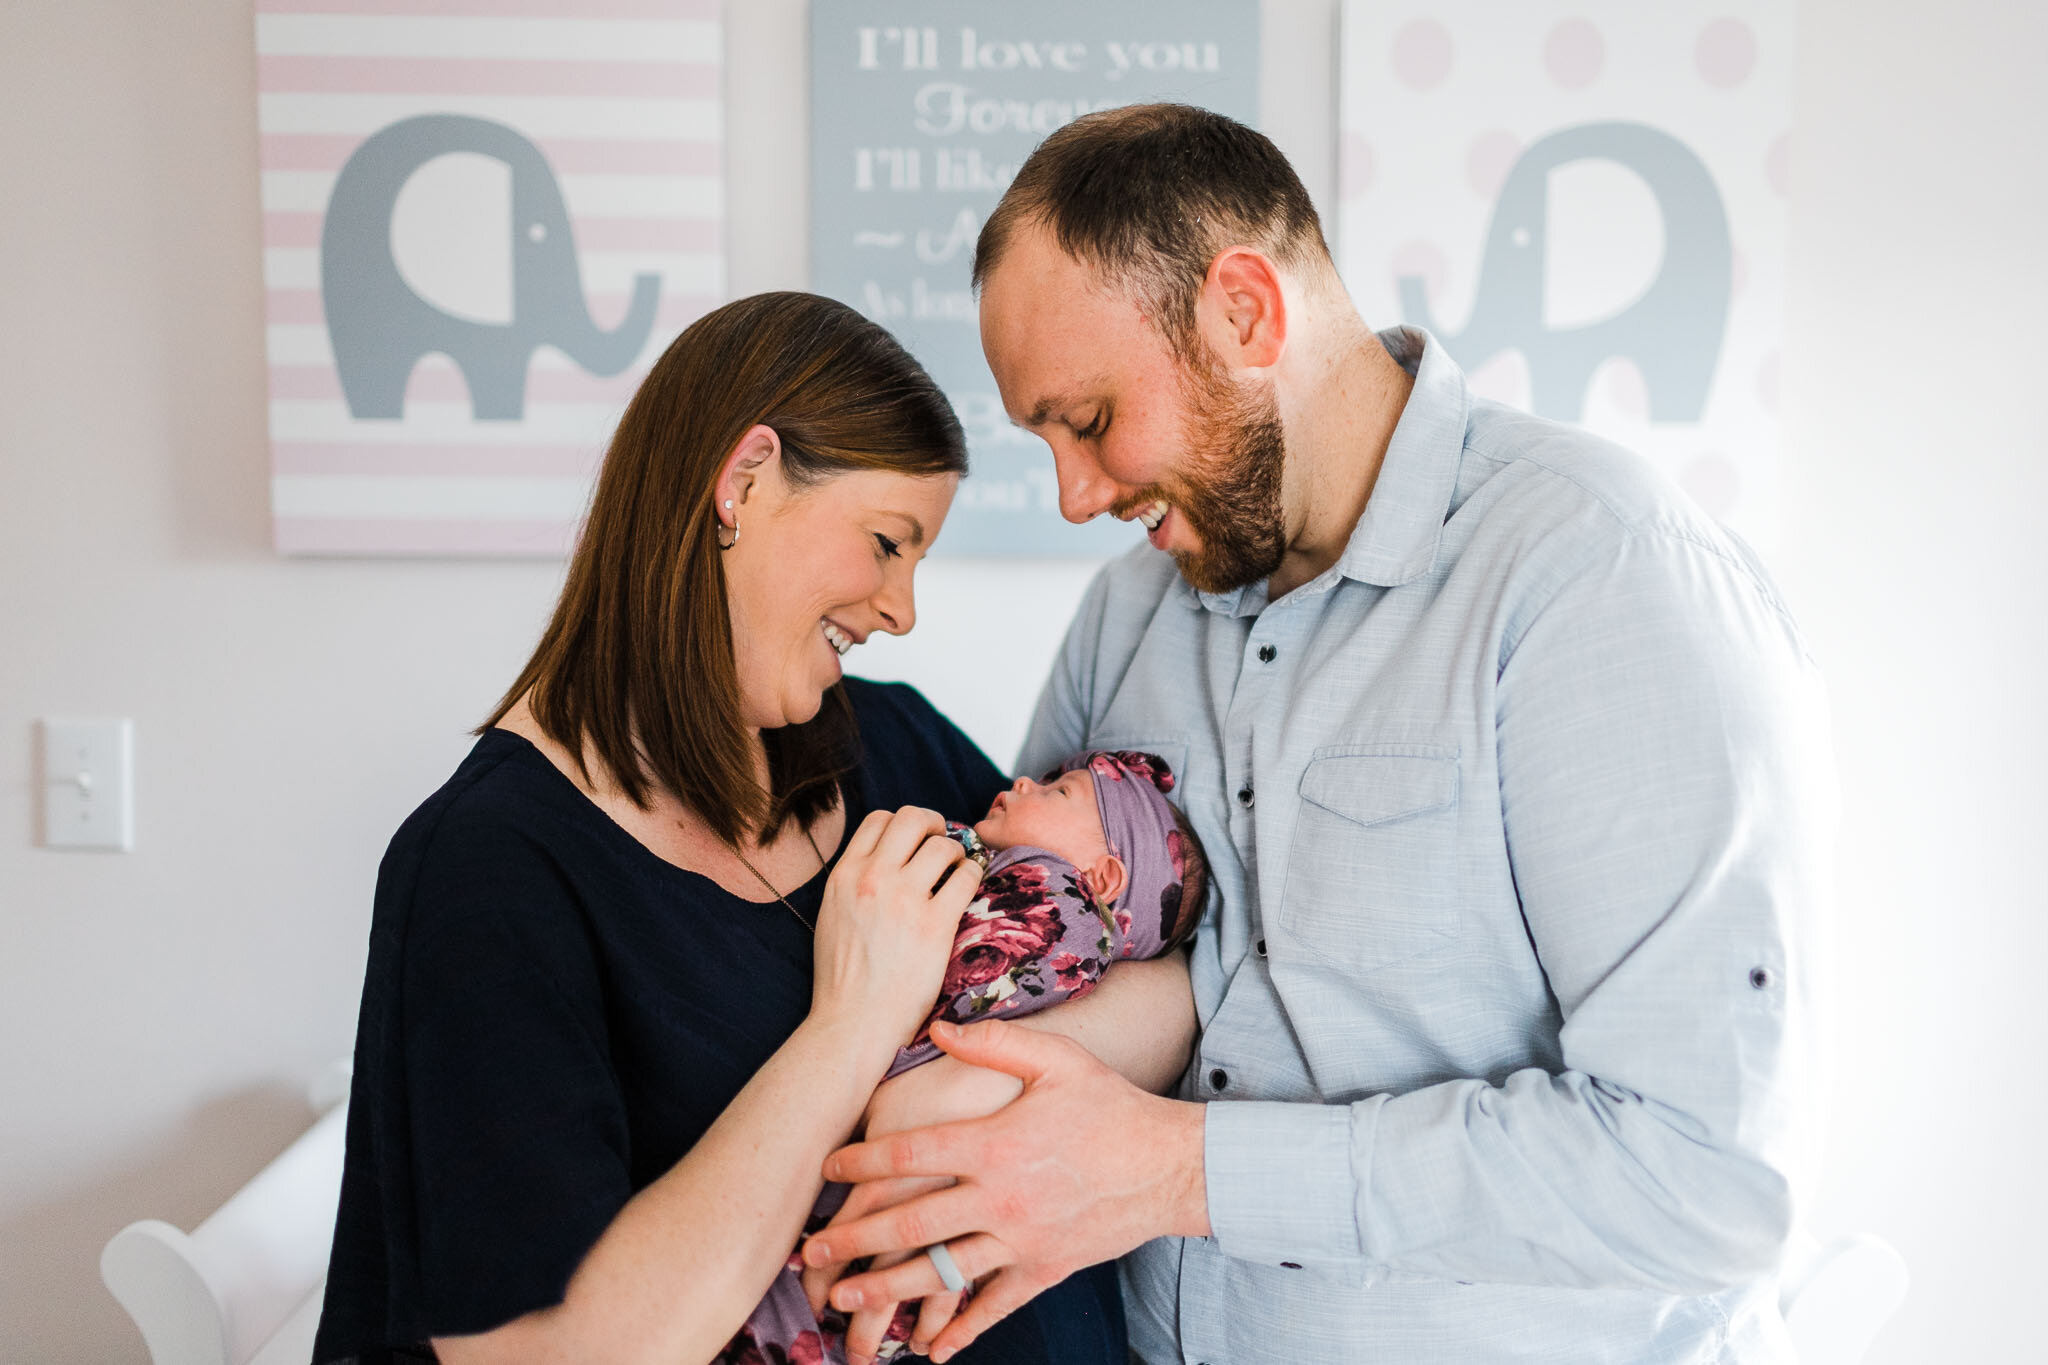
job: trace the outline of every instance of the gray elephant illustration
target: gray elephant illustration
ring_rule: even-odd
[[[437,351],[460,367],[469,389],[474,418],[515,421],[523,417],[528,361],[538,345],[552,344],[595,375],[608,376],[622,372],[637,357],[653,326],[660,282],[657,274],[636,274],[628,315],[613,331],[601,332],[589,317],[565,204],[548,161],[531,141],[502,124],[474,117],[438,113],[401,120],[375,133],[356,150],[339,173],[326,212],[322,236],[322,297],[332,349],[350,414],[357,419],[400,419],[409,375],[420,358]],[[491,156],[510,167],[512,192],[513,309],[510,323],[482,322],[453,316],[418,296],[403,280],[391,251],[392,214],[401,188],[421,166],[455,151]]]
[[[1691,148],[1663,131],[1633,122],[1599,122],[1568,128],[1546,136],[1526,149],[1507,175],[1489,229],[1474,307],[1463,332],[1439,339],[1468,372],[1508,349],[1520,349],[1529,367],[1533,410],[1540,415],[1578,421],[1592,374],[1608,358],[1627,357],[1645,378],[1652,421],[1698,421],[1717,367],[1731,297],[1732,257],[1726,210],[1710,172]],[[1664,253],[1657,277],[1641,298],[1611,317],[1573,328],[1549,329],[1543,323],[1549,175],[1563,165],[1586,160],[1611,160],[1639,176],[1655,195],[1664,224]],[[1405,320],[1436,333],[1423,279],[1403,276],[1398,283]]]

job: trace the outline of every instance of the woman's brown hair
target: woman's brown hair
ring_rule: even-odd
[[[612,438],[560,600],[534,654],[481,730],[497,724],[523,695],[540,729],[583,761],[587,744],[631,800],[647,809],[652,787],[666,788],[723,839],[767,838],[793,818],[807,823],[833,806],[841,777],[859,760],[858,735],[843,686],[832,686],[813,720],[763,732],[770,773],[769,790],[760,788],[746,742],[713,494],[724,462],[749,428],[763,423],[780,435],[782,475],[798,489],[859,469],[928,476],[966,472],[963,431],[947,400],[923,369],[885,330],[839,302],[806,293],[777,291],[733,301],[696,320],[667,348],[632,398]]]

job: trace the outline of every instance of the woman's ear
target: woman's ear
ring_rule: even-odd
[[[1104,906],[1112,904],[1125,890],[1127,883],[1127,872],[1123,862],[1112,854],[1106,853],[1087,868],[1080,869],[1082,880],[1096,900]]]
[[[735,527],[750,497],[755,495],[766,479],[779,483],[781,444],[779,434],[769,426],[757,424],[743,434],[725,461],[714,490],[719,522],[728,527]]]

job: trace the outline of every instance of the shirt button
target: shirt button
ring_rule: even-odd
[[[1236,793],[1236,798],[1242,807],[1250,809],[1254,802],[1254,794],[1250,785],[1246,785]]]
[[[1229,1078],[1227,1072],[1220,1067],[1214,1069],[1210,1072],[1209,1079],[1212,1090],[1223,1091],[1227,1086]]]
[[[1258,659],[1264,663],[1270,663],[1275,659],[1277,651],[1274,646],[1268,644],[1261,647],[1258,652]]]
[[[1256,942],[1256,952],[1261,957],[1267,956],[1267,947],[1265,939],[1261,938]]]

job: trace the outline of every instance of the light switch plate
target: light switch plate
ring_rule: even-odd
[[[133,723],[126,718],[54,719],[44,720],[43,803],[45,839],[48,847],[131,851],[133,847]]]

